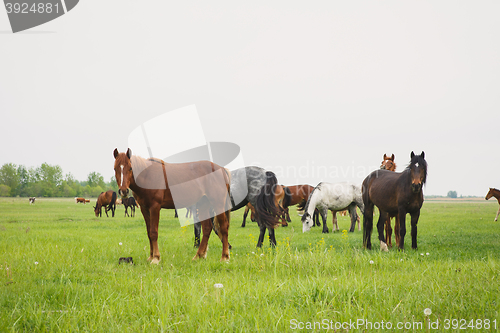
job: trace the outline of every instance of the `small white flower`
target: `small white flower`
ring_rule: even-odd
[[[424,256],[423,252],[422,254],[421,252],[421,256]]]
[[[250,252],[253,254],[255,254],[255,252]]]
[[[403,261],[403,259],[400,259],[400,261]]]
[[[122,242],[120,242],[119,244],[121,247],[122,243]]]
[[[372,260],[371,259],[369,263],[371,264],[374,264],[374,261]]]
[[[35,265],[38,265],[38,263],[39,262],[35,261]]]
[[[223,288],[223,284],[219,283],[215,283],[217,284],[214,284],[214,287],[219,289]]]
[[[431,253],[426,253],[427,256],[431,255],[429,254]]]
[[[424,314],[425,316],[429,316],[433,313],[432,312],[430,308],[426,308],[425,310],[424,308]]]
[[[264,256],[264,253],[263,253],[259,256]]]

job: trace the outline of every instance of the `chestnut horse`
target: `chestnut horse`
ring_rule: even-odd
[[[398,213],[394,215],[388,215],[387,219],[385,223],[385,239],[388,246],[392,248],[392,232],[393,230],[391,226],[391,218],[395,218],[394,232],[396,244],[399,244],[399,220]],[[397,167],[394,161],[395,160],[395,156],[393,153],[391,157],[389,157],[384,153],[383,160],[381,163],[380,169],[383,169],[395,172]]]
[[[500,203],[500,192],[498,189],[494,188],[489,188],[489,192],[487,194],[485,198],[487,200],[491,198],[491,197],[495,197],[498,201],[499,205]],[[497,219],[500,213],[500,207],[499,209],[494,220],[495,221],[497,221]]]
[[[404,238],[406,234],[406,215],[408,212],[411,216],[411,226],[412,248],[417,250],[417,225],[424,199],[422,188],[426,181],[427,173],[427,165],[424,152],[420,155],[416,155],[412,152],[410,153],[411,161],[407,168],[401,173],[384,170],[377,170],[368,175],[363,182],[362,190],[363,200],[365,207],[364,215],[363,240],[364,248],[371,249],[371,236],[373,228],[373,215],[374,205],[379,208],[380,214],[377,226],[381,248],[384,251],[388,251],[384,236],[384,225],[388,215],[398,215],[400,223],[400,236],[398,245],[402,251],[404,248]]]
[[[291,222],[289,211],[288,207],[298,205],[303,209],[310,195],[313,191],[315,187],[308,185],[296,185],[290,186],[285,187],[285,196],[283,200],[283,208],[285,211],[286,221]]]
[[[113,190],[109,190],[106,192],[101,192],[94,207],[95,216],[98,217],[102,216],[102,209],[100,208],[104,207],[105,209],[106,216],[109,217],[107,212],[110,210],[112,211],[112,217],[114,217],[116,206],[116,196],[117,198],[116,192],[112,191]]]
[[[228,237],[230,201],[229,196],[230,173],[220,166],[209,161],[203,161],[184,163],[167,163],[161,160],[152,158],[148,159],[133,155],[129,148],[126,153],[119,153],[116,148],[113,153],[115,160],[114,167],[116,180],[119,187],[119,194],[123,197],[127,196],[130,188],[139,205],[145,221],[150,245],[150,251],[149,262],[157,264],[160,260],[160,253],[158,247],[158,227],[161,208],[168,209],[182,208],[196,205],[199,217],[202,221],[203,237],[197,252],[193,259],[206,258],[209,238],[212,231],[211,212],[215,212],[216,216],[214,225],[218,232],[223,244],[221,261],[229,261],[229,248]]]

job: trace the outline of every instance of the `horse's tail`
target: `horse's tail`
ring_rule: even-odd
[[[297,210],[300,211],[304,210],[307,202],[307,199],[303,199],[299,204],[297,207]]]
[[[284,198],[282,204],[283,209],[285,209],[290,206],[290,205],[292,199],[292,195],[290,190],[288,187],[284,187]]]
[[[266,228],[276,228],[280,223],[278,219],[280,214],[280,210],[275,203],[276,187],[279,186],[277,180],[276,176],[272,171],[267,171],[266,174],[267,179],[258,196],[256,202],[255,208],[257,213],[258,219]]]

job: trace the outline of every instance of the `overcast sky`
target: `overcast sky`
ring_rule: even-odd
[[[425,151],[429,174],[424,194],[445,196],[450,189],[460,194],[484,196],[490,187],[500,188],[498,137],[500,122],[500,1],[301,1],[209,1],[172,3],[163,1],[82,0],[74,9],[58,19],[21,33],[12,34],[5,10],[0,10],[0,106],[2,128],[0,132],[0,166],[8,162],[36,167],[44,162],[61,166],[65,174],[71,172],[78,180],[85,180],[90,172],[98,171],[108,182],[113,175],[113,150],[126,151],[130,133],[144,122],[170,111],[189,105],[196,105],[206,141],[227,141],[239,145],[245,164],[263,166],[277,173],[279,182],[286,185],[345,181],[361,182],[368,173],[379,167],[384,153],[396,155],[397,171],[402,171],[409,161],[411,151]],[[190,124],[172,124],[173,128],[185,127],[185,135],[189,136]]]

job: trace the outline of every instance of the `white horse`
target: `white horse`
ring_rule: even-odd
[[[308,199],[302,218],[303,228],[303,232],[309,231],[313,225],[313,216],[315,208],[318,208],[323,220],[323,233],[328,233],[329,231],[326,224],[328,210],[334,211],[334,217],[336,212],[348,209],[351,219],[350,233],[354,231],[357,218],[356,206],[360,208],[362,214],[364,211],[364,204],[363,204],[361,188],[359,186],[349,183],[332,183],[320,182],[315,188]],[[334,218],[334,231],[335,227],[336,219]]]

